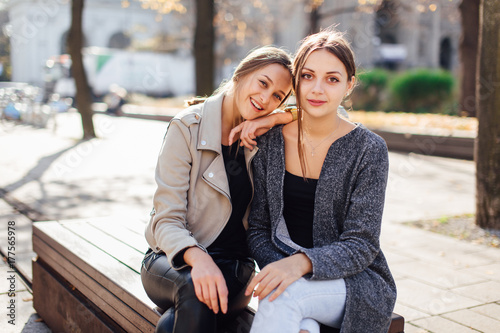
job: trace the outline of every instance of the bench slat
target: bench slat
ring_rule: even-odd
[[[50,327],[53,332],[78,332],[81,327],[85,327],[85,332],[100,333],[128,333],[115,323],[97,307],[86,301],[86,297],[79,297],[80,294],[73,289],[68,283],[57,278],[57,273],[45,265],[39,260],[33,262],[33,304],[38,313]]]
[[[96,228],[92,225],[87,223],[66,223],[61,225],[82,238],[86,240],[91,244],[105,253],[114,258],[139,274],[140,274],[140,267],[146,248],[142,253],[126,245],[118,239]]]
[[[33,229],[34,235],[45,242],[67,260],[72,263],[86,274],[94,279],[106,289],[151,322],[155,322],[159,315],[153,310],[154,305],[146,294],[137,273],[119,262],[115,259],[86,241],[57,222],[39,222],[34,224]]]
[[[46,264],[57,272],[63,278],[70,283],[75,288],[81,292],[89,300],[99,308],[119,325],[128,332],[132,333],[149,332],[154,332],[154,324],[147,321],[130,308],[119,299],[108,292],[94,280],[69,262],[64,258],[56,254],[57,252],[44,249],[45,248],[37,240],[37,252]]]
[[[90,221],[87,223],[104,232],[120,241],[124,244],[139,251],[143,255],[148,248],[148,244],[145,238],[144,233],[144,225],[138,222],[134,229],[132,229],[124,224],[122,228],[116,229],[117,225],[109,222],[103,223],[100,221]]]

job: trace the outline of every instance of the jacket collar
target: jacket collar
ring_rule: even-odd
[[[209,97],[204,103],[202,111],[199,133],[197,145],[197,149],[204,150],[209,149],[221,154],[221,121],[222,103],[224,98],[224,94],[220,94]]]
[[[197,145],[197,149],[202,150],[211,150],[216,152],[220,155],[222,154],[221,143],[222,103],[224,98],[224,94],[220,94],[209,97],[204,103],[201,116],[202,120],[200,123],[199,133]],[[251,151],[245,147],[245,157],[247,161],[251,161],[258,150],[257,146]]]

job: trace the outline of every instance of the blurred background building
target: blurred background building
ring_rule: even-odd
[[[248,0],[215,0],[216,15],[214,21],[216,28],[216,85],[224,78],[229,77],[235,65],[249,51],[258,45],[275,44],[293,52],[298,42],[312,30],[337,25],[339,30],[346,31],[357,55],[358,65],[365,69],[380,67],[397,70],[421,67],[447,69],[455,72],[458,67],[458,47],[461,31],[458,7],[461,0]],[[194,0],[175,0],[176,9],[162,15],[152,0],[86,0],[84,13],[85,61],[91,85],[96,95],[104,94],[114,82],[129,90],[156,96],[186,95],[194,93],[194,62],[192,53],[194,22]],[[75,90],[71,83],[66,45],[71,18],[71,0],[6,0],[4,10],[8,15],[0,16],[4,34],[10,38],[11,80],[41,86],[48,85],[64,94],[70,94]]]

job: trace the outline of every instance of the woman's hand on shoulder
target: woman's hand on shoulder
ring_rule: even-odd
[[[312,272],[312,264],[309,258],[304,253],[298,253],[296,254],[282,259],[265,266],[252,280],[246,290],[245,294],[249,295],[253,292],[255,297],[257,297],[261,300],[275,290],[269,299],[269,301],[273,301],[291,284],[306,274]]]
[[[225,279],[222,273],[209,254],[197,247],[190,247],[184,254],[184,259],[186,263],[192,267],[191,272],[191,276],[194,286],[196,295],[199,300],[204,303],[216,314],[221,310],[223,313],[227,313],[228,301],[228,291]]]

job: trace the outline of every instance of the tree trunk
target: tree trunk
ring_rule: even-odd
[[[82,19],[84,6],[84,0],[72,0],[72,20],[68,40],[69,52],[71,56],[72,62],[71,68],[73,76],[75,80],[76,90],[76,100],[77,108],[81,116],[83,131],[83,140],[94,138],[96,137],[92,118],[93,116],[93,112],[91,107],[92,103],[91,93],[83,63],[82,49],[83,45]]]
[[[215,60],[214,51],[215,35],[213,23],[214,17],[214,0],[196,0],[196,27],[194,41],[195,62],[196,80],[196,96],[207,96],[211,95],[214,89],[214,74]]]
[[[475,117],[477,108],[476,101],[476,83],[475,85],[477,54],[478,56],[479,18],[479,10],[480,0],[462,0],[459,7],[461,15],[462,34],[459,47],[460,60],[460,90],[459,105],[462,112],[471,117]]]
[[[313,34],[319,32],[320,15],[319,10],[320,6],[312,6],[311,11],[309,17],[310,27],[309,34]]]
[[[477,193],[476,212],[476,224],[482,228],[500,230],[500,105],[500,0],[481,0],[480,17],[480,25],[481,29],[479,43],[478,69],[476,82],[477,86],[476,94],[477,98],[479,128],[476,143],[476,189]]]

